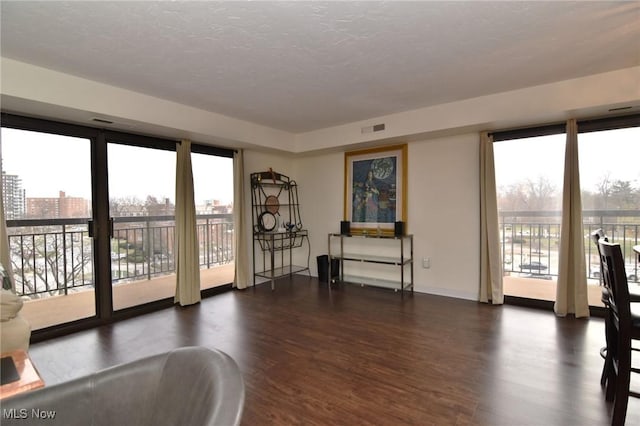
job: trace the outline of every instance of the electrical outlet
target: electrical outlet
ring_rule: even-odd
[[[427,257],[422,259],[422,264],[423,268],[428,269],[430,268],[431,264],[431,259]]]

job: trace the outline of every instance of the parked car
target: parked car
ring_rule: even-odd
[[[638,277],[637,272],[635,269],[635,265],[625,265],[625,269],[627,273],[627,278],[629,282],[636,282],[638,281]],[[600,277],[600,267],[598,266],[593,266],[592,264],[591,269],[591,277],[597,279],[601,278]]]
[[[543,264],[537,261],[533,261],[525,264],[520,264],[519,266],[521,270],[527,270],[534,271],[534,270],[538,271],[547,270],[548,266]]]

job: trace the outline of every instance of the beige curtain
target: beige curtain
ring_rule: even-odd
[[[238,150],[234,155],[234,204],[233,208],[234,230],[234,256],[235,272],[233,286],[239,289],[243,289],[249,286],[250,279],[248,253],[247,232],[247,228],[248,224],[245,215],[245,188],[244,169],[243,150]]]
[[[201,300],[200,289],[199,250],[197,236],[193,180],[190,151],[191,141],[183,140],[177,147],[176,188],[175,227],[176,290],[175,302],[183,306],[197,303]]]
[[[503,286],[503,274],[500,247],[496,186],[493,147],[493,138],[483,131],[480,135],[480,198],[481,240],[480,301],[485,303],[500,304],[504,303]]]
[[[559,317],[572,313],[577,317],[589,317],[585,256],[584,251],[584,241],[578,155],[577,126],[576,119],[567,121],[566,129],[567,139],[566,144],[563,195],[559,262],[559,272],[554,310]]]
[[[4,210],[3,201],[4,195],[2,191],[3,186],[2,181],[5,178],[2,174],[2,169],[0,164],[0,261],[5,272],[6,277],[8,277],[11,283],[11,288],[15,293],[15,286],[11,262],[10,259],[10,250]],[[0,287],[3,283],[2,279],[0,276]]]

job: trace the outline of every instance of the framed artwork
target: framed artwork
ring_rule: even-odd
[[[370,149],[345,153],[344,221],[351,221],[351,233],[376,233],[393,234],[395,221],[407,222],[407,145],[401,145]]]

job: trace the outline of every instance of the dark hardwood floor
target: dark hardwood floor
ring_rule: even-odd
[[[603,319],[578,320],[556,318],[552,312],[513,306],[489,306],[470,301],[420,294],[403,298],[393,291],[344,285],[330,291],[316,280],[301,276],[278,282],[273,293],[267,283],[248,290],[229,292],[207,299],[195,307],[167,309],[91,330],[31,345],[30,355],[49,386],[102,368],[185,345],[199,345],[224,350],[237,361],[244,376],[247,391],[243,425],[348,425],[357,424],[390,425],[608,425],[611,406],[605,402],[599,383],[602,362],[598,351],[604,340]],[[630,398],[627,425],[640,424],[640,401]]]

